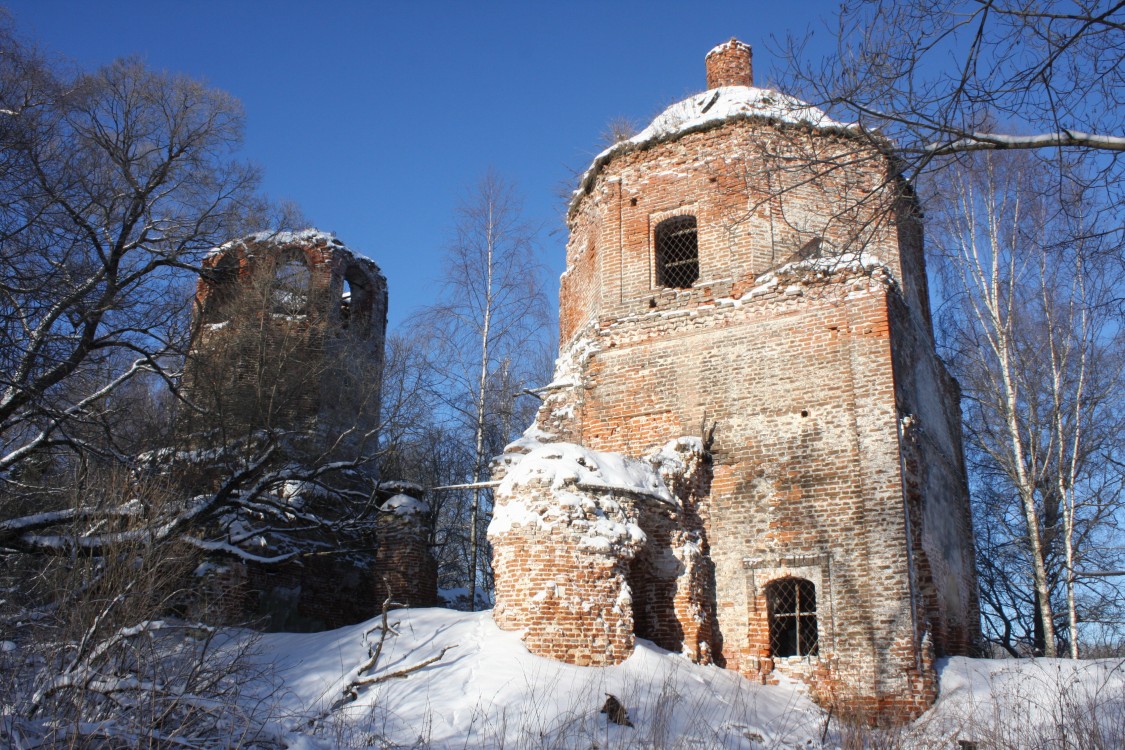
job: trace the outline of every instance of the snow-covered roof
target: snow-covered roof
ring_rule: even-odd
[[[314,228],[308,228],[298,231],[261,231],[248,236],[242,241],[251,242],[271,241],[277,244],[285,244],[323,240],[328,243],[341,246],[345,244],[337,238],[334,233],[324,231]]]
[[[583,446],[562,442],[541,445],[530,452],[504,478],[501,492],[511,493],[511,488],[528,483],[543,483],[555,489],[563,489],[567,484],[594,491],[621,492],[646,495],[668,502],[675,502],[659,476],[648,462],[613,453],[594,451]]]
[[[832,119],[822,110],[796,98],[773,90],[751,86],[723,86],[695,95],[669,106],[644,129],[629,139],[620,141],[598,154],[590,167],[582,176],[570,203],[569,210],[573,211],[602,167],[617,154],[675,139],[688,133],[709,128],[733,120],[755,118],[790,124],[801,124],[829,130],[851,131],[858,128],[856,124],[842,123]]]
[[[817,127],[842,128],[851,126],[831,119],[822,110],[793,97],[773,90],[749,86],[725,86],[706,91],[671,105],[646,128],[628,140],[633,143],[641,143],[695,129],[707,123],[730,120],[742,116],[755,116],[793,124],[807,124]]]

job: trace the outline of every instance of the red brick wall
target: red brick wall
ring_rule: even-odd
[[[717,423],[713,482],[700,505],[708,558],[714,567],[715,619],[708,636],[715,660],[748,675],[768,677],[773,669],[809,681],[820,701],[875,718],[916,714],[934,698],[933,652],[965,653],[976,632],[975,580],[954,386],[933,352],[919,219],[878,145],[857,135],[757,120],[740,120],[644,148],[626,149],[606,163],[569,215],[571,239],[561,293],[560,336],[576,376],[573,386],[552,392],[539,416],[539,427],[591,447],[638,456],[678,435],[697,434],[705,420]],[[817,584],[820,654],[804,660],[771,658],[763,591],[767,583],[790,574]],[[690,290],[660,289],[654,285],[652,229],[662,219],[686,212],[698,217],[700,279]],[[670,584],[643,573],[647,551],[633,559],[636,623],[666,645],[675,639],[666,616],[647,614],[646,606],[668,607]],[[863,252],[879,260],[879,268],[825,264],[819,269],[762,275],[785,264],[814,238],[823,238],[828,254]],[[899,435],[902,423],[925,425],[923,433]]]
[[[623,461],[564,443],[542,446],[524,457],[510,454],[489,529],[496,583],[494,617],[500,627],[521,632],[531,652],[580,665],[618,663],[632,652],[634,634],[670,650],[683,652],[699,663],[711,662],[714,619],[714,579],[700,507],[710,480],[710,464],[699,440],[672,442],[642,460]],[[618,472],[623,465],[632,477],[644,477],[640,487],[621,487]]]
[[[705,664],[713,662],[714,594],[714,570],[710,558],[706,532],[692,506],[675,510],[664,504],[650,502],[641,505],[638,522],[647,537],[631,562],[627,579],[631,590],[635,634],[673,652],[683,652],[696,662]]]
[[[567,499],[575,502],[559,503],[550,481],[533,481],[515,487],[503,486],[497,491],[497,513],[516,504],[541,521],[516,523],[507,528],[490,527],[495,579],[495,602],[493,616],[499,628],[520,631],[530,652],[580,666],[602,666],[620,663],[632,653],[634,633],[633,610],[628,582],[629,564],[639,545],[628,538],[602,548],[585,543],[592,525],[602,518],[618,524],[635,524],[638,514],[632,498],[607,491],[592,491],[571,485],[566,488]]]

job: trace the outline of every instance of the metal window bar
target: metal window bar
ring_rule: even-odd
[[[815,588],[811,581],[800,579],[785,579],[771,584],[767,587],[767,598],[770,632],[770,651],[773,656],[778,657],[815,655],[818,650],[818,639]]]
[[[680,216],[664,221],[656,227],[655,235],[657,284],[662,287],[679,288],[689,288],[699,279],[698,236],[695,216]]]

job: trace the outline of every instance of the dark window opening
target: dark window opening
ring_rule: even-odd
[[[340,310],[341,322],[343,327],[347,328],[350,322],[353,293],[350,282],[345,278],[343,286],[343,292],[341,297]]]
[[[205,277],[210,287],[204,311],[206,319],[210,322],[218,322],[228,317],[228,309],[238,292],[239,260],[233,252],[222,256],[214,266],[206,272]]]
[[[373,305],[372,284],[369,278],[360,270],[354,266],[347,269],[344,276],[343,291],[340,304],[340,316],[342,329],[351,329],[358,333],[365,334],[370,326]]]
[[[290,251],[280,257],[276,266],[273,285],[271,311],[276,314],[289,315],[305,314],[308,301],[311,276],[309,268],[304,258],[296,252]]]
[[[656,282],[658,286],[674,288],[689,288],[699,279],[698,235],[695,216],[679,216],[661,222],[655,229]]]
[[[770,638],[770,652],[773,657],[803,656],[818,654],[818,639],[815,586],[811,581],[795,578],[786,578],[769,584],[766,588]]]

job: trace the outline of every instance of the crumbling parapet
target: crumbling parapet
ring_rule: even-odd
[[[308,457],[322,458],[326,453],[345,458],[373,450],[378,420],[388,299],[386,279],[374,262],[353,252],[332,234],[310,229],[297,232],[260,232],[219,246],[205,259],[195,295],[190,353],[185,364],[184,387],[200,410],[185,410],[180,420],[189,433],[220,429],[227,436],[263,430],[285,431]]]
[[[501,628],[520,631],[530,652],[574,664],[601,666],[620,663],[633,652],[632,592],[628,583],[629,563],[645,539],[637,521],[636,496],[650,494],[672,499],[648,464],[615,455],[597,453],[572,444],[560,443],[537,447],[510,469],[497,491],[494,512],[488,535],[493,547],[496,585],[494,619]]]
[[[672,442],[646,459],[632,459],[619,454],[596,452],[568,442],[531,446],[519,440],[503,464],[507,471],[496,493],[494,516],[489,529],[496,583],[494,619],[502,629],[520,631],[530,652],[579,665],[611,665],[631,655],[635,636],[649,638],[667,650],[682,651],[698,662],[709,663],[712,654],[713,576],[705,556],[706,542],[696,506],[706,487],[704,476],[708,463],[700,439],[684,438]]]

